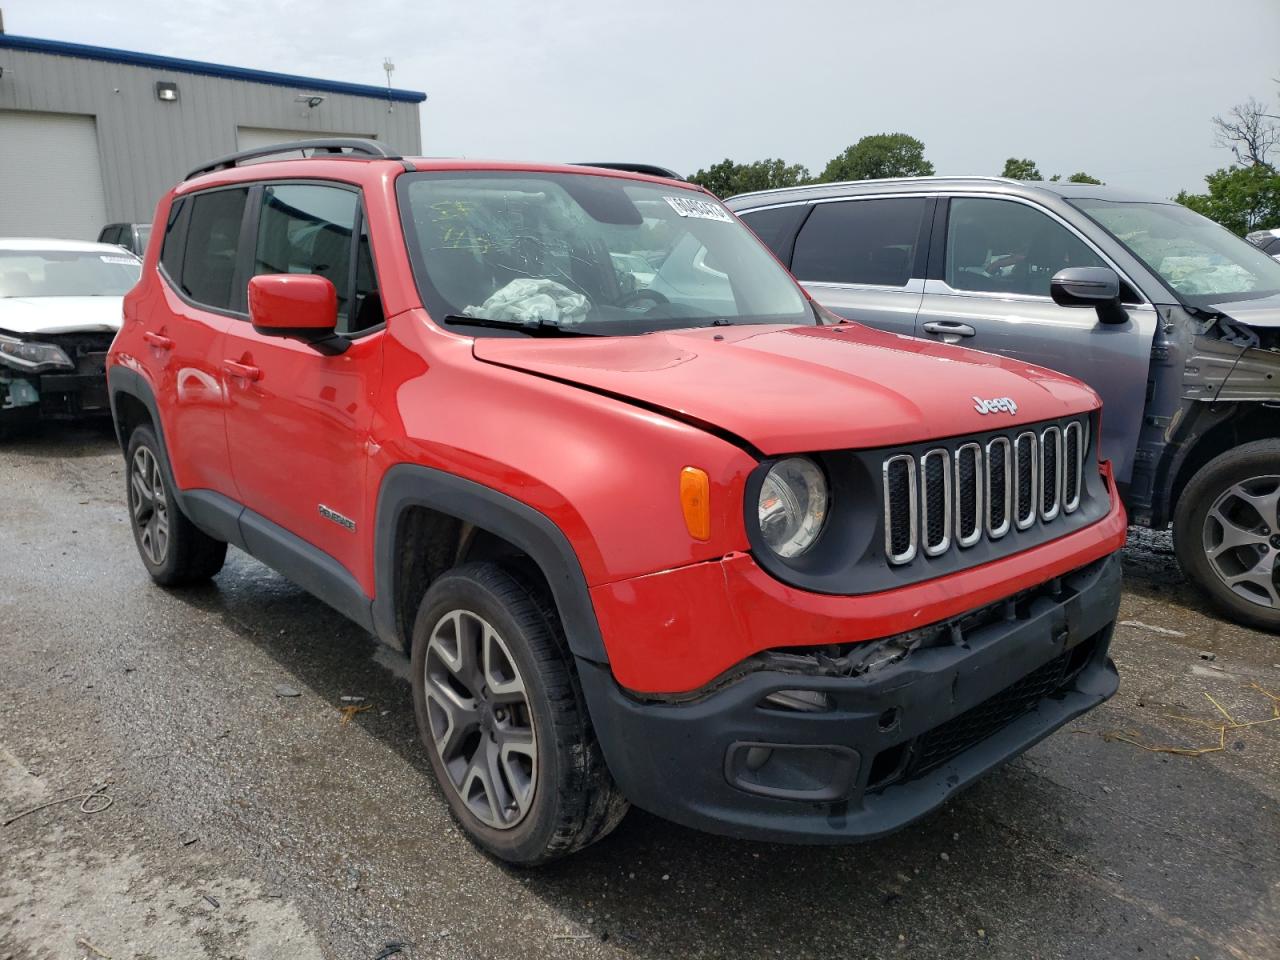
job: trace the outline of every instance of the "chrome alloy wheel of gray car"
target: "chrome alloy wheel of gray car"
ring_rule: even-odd
[[[1209,509],[1203,524],[1203,547],[1211,568],[1228,588],[1245,600],[1269,608],[1280,608],[1280,592],[1276,586],[1277,564],[1280,559],[1280,476],[1271,475],[1250,478],[1234,484],[1221,493]]]
[[[148,559],[157,566],[164,564],[169,547],[169,515],[162,470],[155,456],[147,446],[140,446],[135,450],[130,469],[130,507],[134,523],[138,532],[139,545]]]
[[[502,831],[517,826],[529,810],[537,784],[537,744],[524,680],[504,640],[488,622],[470,610],[460,609],[448,612],[433,626],[424,666],[424,690],[432,741],[447,775],[448,783],[475,817],[486,825]]]

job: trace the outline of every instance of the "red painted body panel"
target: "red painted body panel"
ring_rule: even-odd
[[[373,594],[372,576],[360,575],[370,545],[364,542],[373,528],[373,514],[366,511],[365,492],[369,428],[381,381],[383,332],[354,341],[348,351],[331,357],[298,340],[264,335],[247,323],[235,320],[225,336],[222,355],[234,364],[258,372],[254,380],[224,370],[227,439],[231,449],[237,500],[330,555],[356,576],[366,593]],[[321,515],[320,505],[356,523],[354,531]]]
[[[1035,423],[1098,406],[1094,391],[1065,376],[1024,363],[850,324],[837,327],[742,326],[734,328],[706,328],[644,336],[639,344],[617,339],[553,342],[500,339],[476,340],[476,355],[481,359],[586,385],[670,409],[728,430],[768,454],[896,445],[992,429],[998,421]],[[979,414],[971,396],[1012,398],[1017,405],[1017,416]]]
[[[591,592],[615,679],[625,688],[642,693],[676,693],[699,689],[747,657],[770,648],[848,643],[894,635],[954,617],[1071,571],[1118,550],[1125,542],[1127,520],[1122,506],[1114,496],[1108,517],[1078,532],[994,562],[891,591],[852,597],[818,595],[789,587],[764,572],[747,553],[736,553],[719,560],[596,587]]]
[[[416,463],[448,472],[499,490],[539,510],[557,524],[576,549],[587,582],[592,585],[719,557],[747,546],[741,506],[746,477],[756,462],[739,448],[700,429],[620,401],[474,360],[471,339],[438,328],[418,310],[390,321],[383,367],[386,390],[372,427],[373,451],[367,495],[372,509],[381,476],[395,463]],[[712,535],[708,541],[694,540],[687,531],[679,498],[679,472],[690,463],[707,471],[711,479]]]
[[[1125,519],[1117,499],[1107,519],[1061,539],[985,565],[894,591],[859,597],[832,597],[795,590],[770,577],[749,557],[743,510],[744,483],[757,462],[744,448],[780,453],[903,444],[1063,416],[1097,407],[1096,394],[1074,380],[1026,364],[850,325],[833,328],[734,327],[590,340],[476,339],[434,324],[421,305],[402,235],[394,180],[406,170],[397,161],[318,158],[258,164],[204,175],[182,184],[160,203],[142,280],[125,300],[126,321],[108,361],[139,371],[154,391],[178,487],[223,492],[322,550],[348,570],[369,597],[375,590],[374,520],[382,478],[397,463],[424,465],[483,484],[542,512],[565,534],[581,563],[616,678],[635,691],[672,692],[697,688],[745,657],[768,647],[853,641],[887,635],[955,615],[1044,580],[1119,548]],[[336,180],[361,187],[387,324],[335,357],[297,341],[263,336],[244,320],[192,308],[173,291],[156,266],[172,197],[211,186],[266,179]],[[679,498],[680,471],[689,465],[705,470],[710,479],[711,534],[705,542],[689,536]],[[541,170],[647,180],[643,175],[554,166],[414,160],[417,170]],[[1018,413],[981,416],[972,396],[1013,398]],[[319,503],[355,522],[352,530],[319,516]],[[174,339],[173,350],[157,348],[144,334]]]

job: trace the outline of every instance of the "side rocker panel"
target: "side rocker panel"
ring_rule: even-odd
[[[395,543],[399,521],[406,508],[421,506],[444,513],[506,539],[529,555],[545,574],[574,655],[603,664],[608,660],[581,565],[568,539],[548,517],[533,508],[498,491],[451,474],[413,464],[397,464],[386,472],[379,492],[375,536],[376,596],[372,610],[378,636],[392,646],[399,646],[394,605],[396,581]]]

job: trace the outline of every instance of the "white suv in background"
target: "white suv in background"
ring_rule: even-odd
[[[142,261],[116,244],[32,238],[0,238],[0,438],[17,425],[49,418],[64,418],[109,413],[104,368],[106,354],[122,320],[122,297],[139,279]]]

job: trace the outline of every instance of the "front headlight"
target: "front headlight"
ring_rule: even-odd
[[[0,334],[0,362],[26,372],[37,372],[56,369],[74,369],[75,365],[65,352],[57,345],[26,341],[10,336]]]
[[[760,531],[767,545],[782,558],[793,558],[802,554],[812,546],[821,532],[829,507],[828,485],[822,470],[812,461],[805,458],[794,457],[778,461],[768,472],[761,486],[758,503],[758,518]]]

